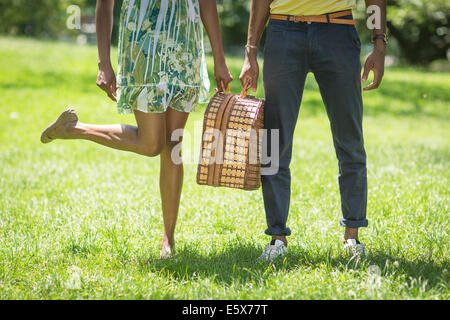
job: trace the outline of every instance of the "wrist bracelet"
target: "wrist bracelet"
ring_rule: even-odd
[[[388,38],[386,34],[387,33],[382,33],[380,34],[376,34],[372,36],[372,42],[373,42],[378,39],[379,39],[383,40],[386,45],[388,42]]]
[[[245,48],[258,49],[258,47],[253,45],[247,44],[246,43]]]

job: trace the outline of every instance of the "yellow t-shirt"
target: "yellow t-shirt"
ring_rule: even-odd
[[[296,15],[319,15],[327,13],[345,10],[352,9],[356,7],[356,0],[274,0],[270,6],[270,13],[273,14]]]

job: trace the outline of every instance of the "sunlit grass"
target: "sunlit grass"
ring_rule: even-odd
[[[113,103],[95,86],[97,48],[22,39],[0,38],[0,239],[0,299],[95,299],[177,299],[449,299],[449,236],[449,124],[450,82],[448,74],[424,72],[417,69],[387,69],[382,87],[377,91],[364,94],[365,104],[364,130],[368,161],[369,196],[368,207],[369,227],[362,230],[361,237],[368,249],[368,258],[355,264],[341,250],[342,227],[337,222],[341,215],[337,179],[337,166],[327,117],[313,77],[308,78],[294,144],[292,167],[293,184],[289,225],[293,232],[288,255],[272,265],[255,261],[269,239],[262,233],[266,227],[261,191],[247,192],[198,186],[195,182],[196,165],[185,165],[185,180],[176,237],[178,256],[170,261],[160,261],[158,257],[162,223],[158,184],[159,160],[112,150],[85,141],[58,141],[45,146],[39,143],[40,131],[68,105],[75,106],[82,121],[98,123],[134,123],[133,116],[119,116]],[[194,137],[194,123],[202,119],[203,106],[190,116],[186,130]],[[242,63],[241,58],[232,57],[227,60],[233,75],[237,81]],[[186,153],[195,149],[199,142],[192,139],[184,144]],[[240,92],[239,80],[231,85],[233,92]],[[262,82],[256,95],[263,97]],[[381,274],[369,272],[377,265]],[[212,61],[209,57],[208,63],[212,80]]]

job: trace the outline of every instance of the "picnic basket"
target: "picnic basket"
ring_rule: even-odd
[[[262,141],[262,131],[264,123],[264,100],[247,95],[248,84],[246,84],[241,94],[234,94],[217,91],[208,104],[204,115],[202,141],[199,162],[197,172],[197,184],[219,187],[227,187],[248,190],[258,189],[260,185],[261,155]]]

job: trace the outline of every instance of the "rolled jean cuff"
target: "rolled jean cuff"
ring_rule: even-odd
[[[275,236],[287,236],[291,235],[291,230],[288,228],[272,228],[270,227],[266,229],[265,232],[266,235]]]
[[[368,221],[367,219],[359,220],[349,220],[342,218],[340,219],[340,223],[343,227],[354,228],[367,227],[368,225]]]

